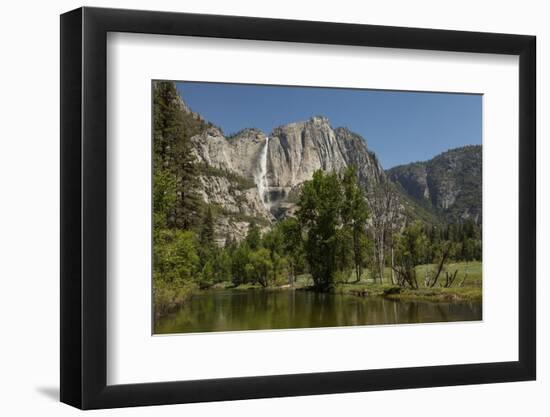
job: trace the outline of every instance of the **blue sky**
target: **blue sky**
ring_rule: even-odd
[[[246,127],[255,127],[269,134],[273,128],[283,124],[307,119],[315,115],[327,116],[333,127],[346,127],[364,137],[370,150],[376,153],[385,169],[409,162],[426,160],[446,150],[470,144],[482,144],[482,95],[391,91],[305,87],[291,87],[191,82],[178,82],[177,87],[184,101],[196,112],[200,113],[205,119],[222,128],[227,135]]]

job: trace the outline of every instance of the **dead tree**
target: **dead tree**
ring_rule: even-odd
[[[408,286],[413,289],[418,289],[418,280],[417,280],[415,267],[413,266],[397,265],[399,266],[392,266],[392,270],[396,273],[396,284],[402,287]]]
[[[386,250],[389,246],[391,254],[392,283],[397,285],[395,274],[393,255],[393,236],[398,227],[398,220],[400,216],[400,205],[397,193],[389,181],[384,181],[372,186],[371,192],[368,193],[367,199],[371,216],[368,229],[370,233],[374,246],[374,267],[375,277],[377,277],[382,284],[386,260]]]
[[[440,275],[444,268],[445,263],[448,258],[450,251],[450,245],[445,245],[444,247],[442,256],[438,265],[438,268],[433,277],[430,277],[428,273],[425,283],[426,287],[428,287],[432,288],[436,285]]]
[[[444,242],[442,248],[443,252],[440,259],[437,268],[432,277],[429,272],[426,272],[425,283],[426,287],[433,288],[437,283],[440,276],[444,271],[445,274],[445,282],[441,286],[445,288],[451,287],[455,281],[458,274],[458,270],[455,270],[452,274],[445,270],[445,264],[449,257],[452,249],[452,244],[449,242]],[[460,285],[461,286],[463,285],[465,278]]]
[[[446,281],[444,285],[445,288],[450,288],[454,282],[457,276],[458,272],[458,270],[455,270],[454,273],[450,274],[449,272],[446,272]]]
[[[462,280],[459,285],[459,287],[464,287],[465,282],[468,276],[468,272],[465,272],[464,276]]]

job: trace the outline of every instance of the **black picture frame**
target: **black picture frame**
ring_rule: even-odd
[[[536,102],[536,38],[532,36],[273,19],[96,8],[85,7],[63,14],[61,18],[61,355],[61,401],[82,409],[89,409],[321,394],[534,380],[536,376],[536,172],[535,114]],[[517,55],[519,62],[519,361],[506,362],[264,376],[107,386],[107,272],[107,150],[106,135],[107,121],[106,98],[107,93],[106,42],[108,32],[120,32],[328,44]]]

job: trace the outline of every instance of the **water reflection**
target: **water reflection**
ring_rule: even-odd
[[[163,318],[156,323],[155,333],[177,333],[223,331],[348,326],[361,325],[463,321],[481,320],[482,316],[481,302],[448,303],[417,301],[394,301],[379,297],[368,297],[364,298],[344,295],[324,294],[302,291],[222,290],[204,291],[195,296],[177,312]]]

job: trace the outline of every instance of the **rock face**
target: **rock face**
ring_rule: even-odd
[[[361,182],[367,187],[378,182],[385,176],[384,172],[373,153],[369,152],[364,139],[344,128],[332,128],[327,118],[323,117],[314,117],[306,121],[293,123],[276,128],[270,135],[268,155],[268,199],[271,212],[274,216],[279,217],[283,216],[294,209],[293,199],[302,183],[311,179],[314,172],[319,169],[338,172],[348,166],[353,165],[357,167]]]
[[[357,167],[360,180],[367,188],[386,178],[384,172],[374,154],[368,150],[365,139],[345,128],[332,128],[326,117],[314,117],[308,120],[285,125],[276,128],[268,135],[256,129],[246,129],[230,137],[225,137],[219,129],[212,127],[192,138],[197,159],[202,165],[218,171],[220,175],[225,173],[225,179],[202,178],[204,200],[215,202],[231,212],[260,218],[269,221],[286,216],[294,212],[299,189],[304,182],[311,179],[315,171],[319,169],[339,172],[350,164]],[[238,178],[244,183],[248,183],[252,188],[238,190],[238,195],[231,188],[231,177]]]
[[[266,142],[266,135],[261,131],[254,129],[246,129],[233,136],[226,138],[220,130],[215,127],[211,127],[199,135],[192,138],[198,160],[210,166],[224,170],[228,170],[248,178],[253,178],[258,166],[261,151]]]
[[[458,221],[470,219],[481,224],[482,216],[482,146],[467,146],[445,152],[426,162],[420,162],[394,167],[386,172],[389,178],[400,185],[408,195],[425,205],[439,212],[449,221]]]
[[[252,127],[226,137],[220,129],[208,123],[202,132],[192,137],[193,152],[200,168],[200,186],[198,191],[204,201],[219,207],[216,219],[217,236],[222,240],[227,236],[237,240],[245,238],[250,222],[257,222],[261,228],[269,228],[274,221],[294,213],[300,188],[305,181],[310,180],[317,169],[340,172],[345,167],[352,165],[357,168],[360,182],[368,193],[377,184],[389,180],[397,184],[403,199],[414,206],[417,213],[423,210],[431,216],[450,221],[471,219],[481,223],[481,146],[469,146],[445,152],[429,161],[414,163],[393,168],[385,172],[381,166],[375,154],[368,149],[365,139],[343,127],[333,128],[326,117],[317,116],[304,121],[292,123],[278,127],[268,134]],[[182,100],[180,109],[195,119],[203,120],[199,114],[195,113]]]
[[[241,240],[246,236],[250,222],[254,221],[263,227],[267,227],[273,220],[273,216],[266,208],[257,184],[256,179],[258,160],[266,139],[265,134],[252,129],[241,132],[238,136],[227,139],[217,127],[211,127],[197,135],[191,138],[194,153],[200,168],[200,186],[198,191],[206,203],[215,204],[220,210],[216,219],[217,235],[224,239],[228,237],[237,240]]]

